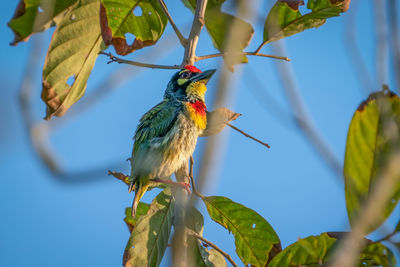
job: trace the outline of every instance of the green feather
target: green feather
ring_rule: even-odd
[[[169,100],[165,99],[146,113],[142,117],[136,131],[134,138],[135,142],[133,151],[133,155],[142,144],[145,144],[151,140],[156,137],[164,137],[173,126],[179,114],[182,109],[182,103],[178,101],[174,100]]]

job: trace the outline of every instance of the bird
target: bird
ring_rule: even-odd
[[[212,69],[203,72],[192,65],[186,65],[172,76],[166,87],[162,101],[152,108],[142,116],[136,129],[134,137],[134,142],[131,159],[130,157],[131,168],[129,192],[135,191],[135,194],[132,205],[132,216],[134,217],[140,200],[149,187],[164,184],[182,186],[189,190],[189,184],[174,182],[168,178],[179,169],[183,164],[187,164],[190,157],[194,152],[198,136],[206,129],[207,122],[205,98],[205,94],[207,90],[206,85],[216,70]]]

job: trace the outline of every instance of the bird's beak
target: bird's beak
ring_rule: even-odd
[[[207,83],[212,76],[216,71],[216,69],[210,69],[212,70],[207,70],[201,73],[199,73],[191,77],[190,80],[191,82],[200,81],[204,83],[204,84],[208,84]]]

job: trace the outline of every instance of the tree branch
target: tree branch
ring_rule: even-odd
[[[195,13],[189,37],[185,47],[185,51],[184,56],[182,63],[183,67],[185,65],[193,65],[195,61],[195,53],[200,33],[205,23],[204,21],[204,17],[208,0],[197,0]]]
[[[190,163],[189,176],[192,186],[192,190],[193,194],[194,194],[203,199],[205,198],[205,196],[199,192],[197,190],[194,179],[193,174],[193,167],[194,163],[193,156],[191,156],[190,159]]]
[[[254,137],[248,134],[236,127],[229,123],[226,123],[226,125],[237,131],[243,135],[263,145],[267,147],[267,148],[271,148],[270,147],[267,143],[265,143]]]
[[[290,61],[289,57],[271,55],[267,54],[263,54],[255,52],[244,52],[242,53],[235,53],[235,55],[239,55],[256,56],[265,57],[283,60],[288,61]],[[218,57],[222,57],[226,55],[228,55],[228,53],[217,53],[208,55],[200,56],[196,56],[195,59],[196,62],[202,60]],[[230,56],[233,53],[229,53]]]
[[[151,64],[139,62],[128,60],[123,59],[115,56],[110,53],[104,52],[99,52],[99,54],[105,55],[109,57],[110,59],[110,61],[106,63],[118,62],[116,63],[121,64],[128,64],[136,66],[149,68],[156,69],[180,69],[183,67],[180,65],[165,65]]]
[[[158,1],[162,8],[169,21],[175,32],[181,44],[181,45],[185,47],[186,43],[187,43],[187,39],[183,37],[183,36],[177,27],[172,18],[168,10],[164,1],[162,0],[158,0]]]
[[[238,267],[238,266],[233,260],[230,255],[225,252],[216,245],[202,236],[192,230],[189,230],[188,233],[189,234],[206,243],[210,246],[216,250],[226,258],[233,266]]]

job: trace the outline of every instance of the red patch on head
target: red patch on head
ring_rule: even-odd
[[[194,72],[201,73],[202,71],[195,67],[196,66],[190,65],[185,65],[187,66],[183,67],[191,72]]]
[[[199,100],[198,100],[195,102],[190,104],[198,114],[205,116],[206,114],[206,106],[204,102]]]

